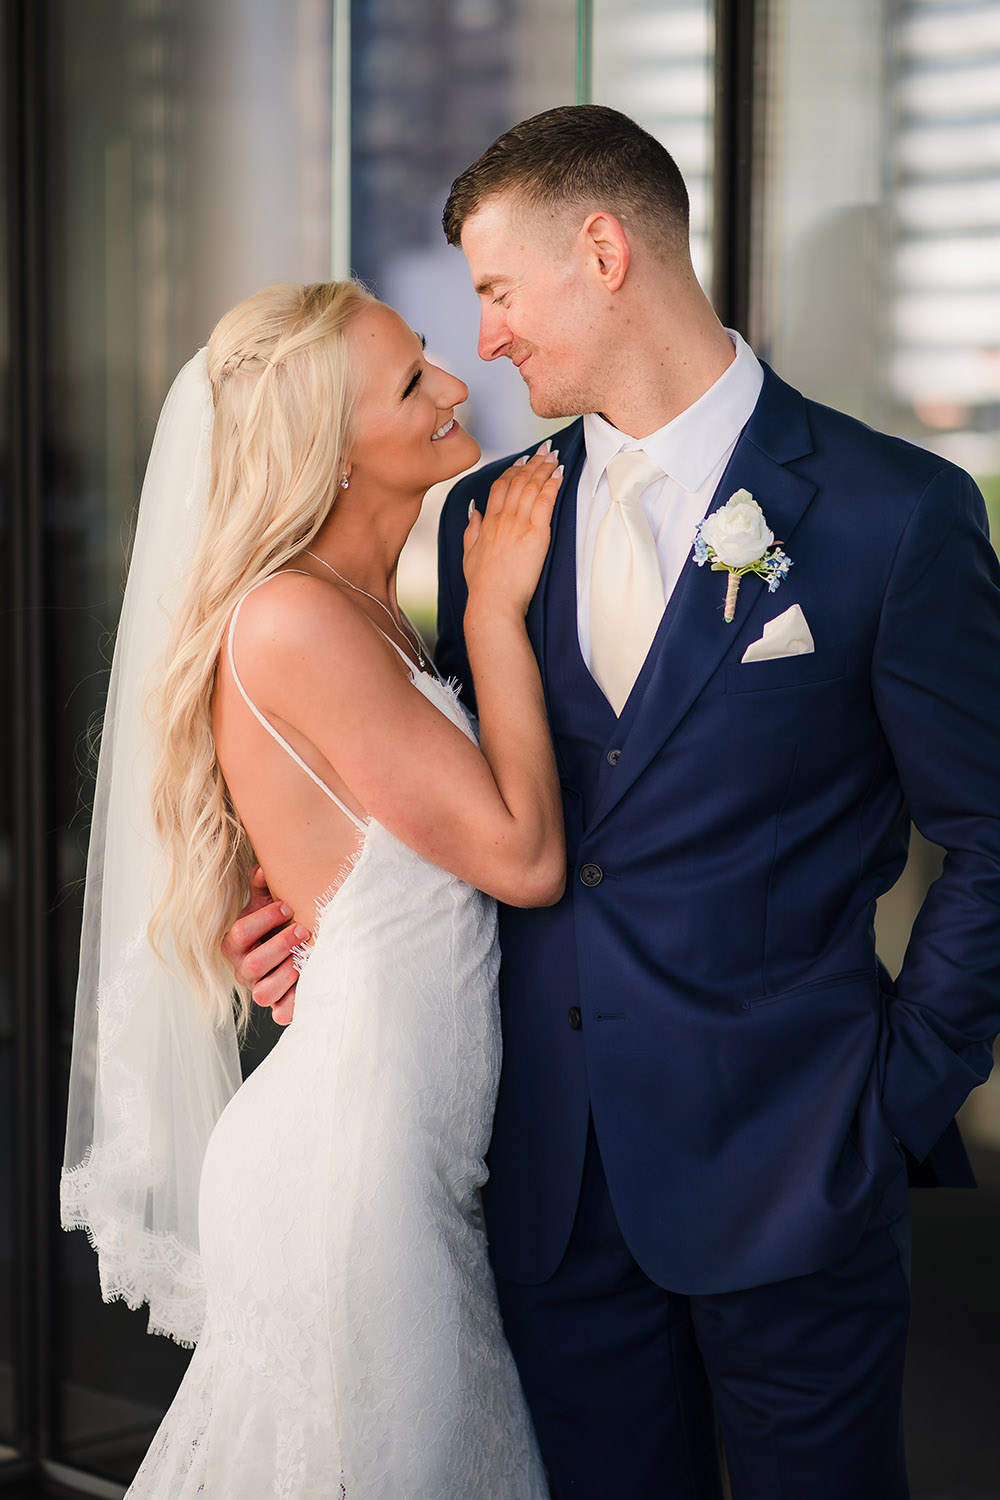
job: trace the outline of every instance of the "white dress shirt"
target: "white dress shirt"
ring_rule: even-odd
[[[620,451],[642,449],[664,470],[665,479],[649,487],[641,499],[656,544],[667,601],[691,552],[696,526],[704,516],[741,433],[757,402],[764,378],[760,363],[738,332],[727,330],[736,350],[733,362],[701,398],[657,431],[639,441],[621,432],[598,414],[583,416],[586,456],[577,491],[577,586],[579,643],[585,661],[590,667],[590,579],[597,529],[611,505],[606,472],[608,462]]]

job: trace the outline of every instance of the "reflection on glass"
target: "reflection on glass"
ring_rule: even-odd
[[[326,280],[330,262],[332,0],[214,0],[210,7],[193,0],[57,0],[48,27],[45,151],[49,258],[43,270],[47,328],[44,481],[52,640],[48,731],[59,752],[48,817],[59,831],[56,888],[51,894],[52,967],[58,988],[62,1078],[67,1068],[90,782],[79,778],[84,730],[101,711],[124,570],[123,557],[155,419],[170,380],[228,306],[271,280]],[[146,1336],[144,1316],[99,1300],[96,1260],[83,1234],[56,1236],[58,1412],[55,1455],[93,1472],[128,1480],[178,1382],[187,1356],[167,1341]]]
[[[905,5],[892,43],[894,132],[890,143],[893,229],[891,355],[890,377],[894,396],[906,415],[908,433],[977,474],[992,507],[994,524],[1000,528],[1000,4],[952,4],[945,9],[913,3]]]
[[[833,8],[814,0],[775,0],[770,9],[768,170],[758,271],[758,332],[783,374],[810,393],[953,458],[975,474],[995,508],[1000,500],[1000,4],[958,0],[945,6],[914,0],[884,8],[853,0]]]
[[[813,0],[775,0],[767,9],[769,48],[764,193],[756,218],[761,230],[760,258],[756,270],[756,315],[751,333],[757,351],[773,361],[779,373],[810,395],[885,427],[884,290],[880,273],[888,251],[884,203],[886,44],[881,18],[882,6],[851,0],[835,7]]]
[[[703,287],[711,286],[711,264],[714,85],[714,5],[704,0],[595,0],[593,11],[593,101],[615,107],[635,119],[669,150],[685,178],[691,202],[692,255],[696,274]]]

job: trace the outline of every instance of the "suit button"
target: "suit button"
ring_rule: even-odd
[[[599,865],[592,863],[588,863],[583,865],[580,871],[580,879],[583,884],[588,887],[595,887],[600,884],[603,879],[603,871]]]
[[[608,752],[606,759],[609,765],[614,766],[618,763],[622,751],[618,748],[614,748]]]
[[[571,1029],[577,1031],[582,1029],[582,1017],[579,1007],[574,1006],[569,1008],[568,1013],[568,1022]]]

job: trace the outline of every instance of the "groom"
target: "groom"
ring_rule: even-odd
[[[553,109],[510,130],[456,181],[444,213],[447,237],[464,250],[481,303],[480,356],[513,360],[540,416],[584,414],[553,438],[565,469],[549,557],[527,619],[544,680],[564,791],[569,886],[557,908],[502,911],[504,1065],[485,1208],[502,1309],[557,1500],[712,1500],[720,1494],[713,1421],[722,1429],[735,1500],[903,1500],[907,1491],[899,1417],[908,1305],[906,1165],[928,1182],[973,1183],[953,1117],[967,1093],[987,1076],[1000,1012],[1000,574],[973,481],[943,460],[803,399],[718,323],[690,268],[685,187],[668,153],[622,114],[592,105]],[[896,985],[875,961],[872,911],[903,866],[910,818],[949,854],[920,914]],[[441,519],[440,668],[470,682],[463,644],[462,537],[471,500],[481,507],[503,460],[457,483]],[[792,563],[775,593],[756,571],[743,572],[728,624],[726,563],[767,568],[777,545]],[[744,489],[756,503],[705,530],[715,549],[699,567],[690,547],[698,522]]]

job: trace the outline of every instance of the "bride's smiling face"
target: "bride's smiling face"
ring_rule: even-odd
[[[469,397],[466,384],[424,359],[423,342],[391,308],[378,304],[364,309],[352,322],[347,332],[362,384],[355,417],[356,437],[347,460],[351,482],[411,493],[425,491],[431,484],[454,477],[474,464],[480,456],[479,444],[455,420],[454,409]]]

